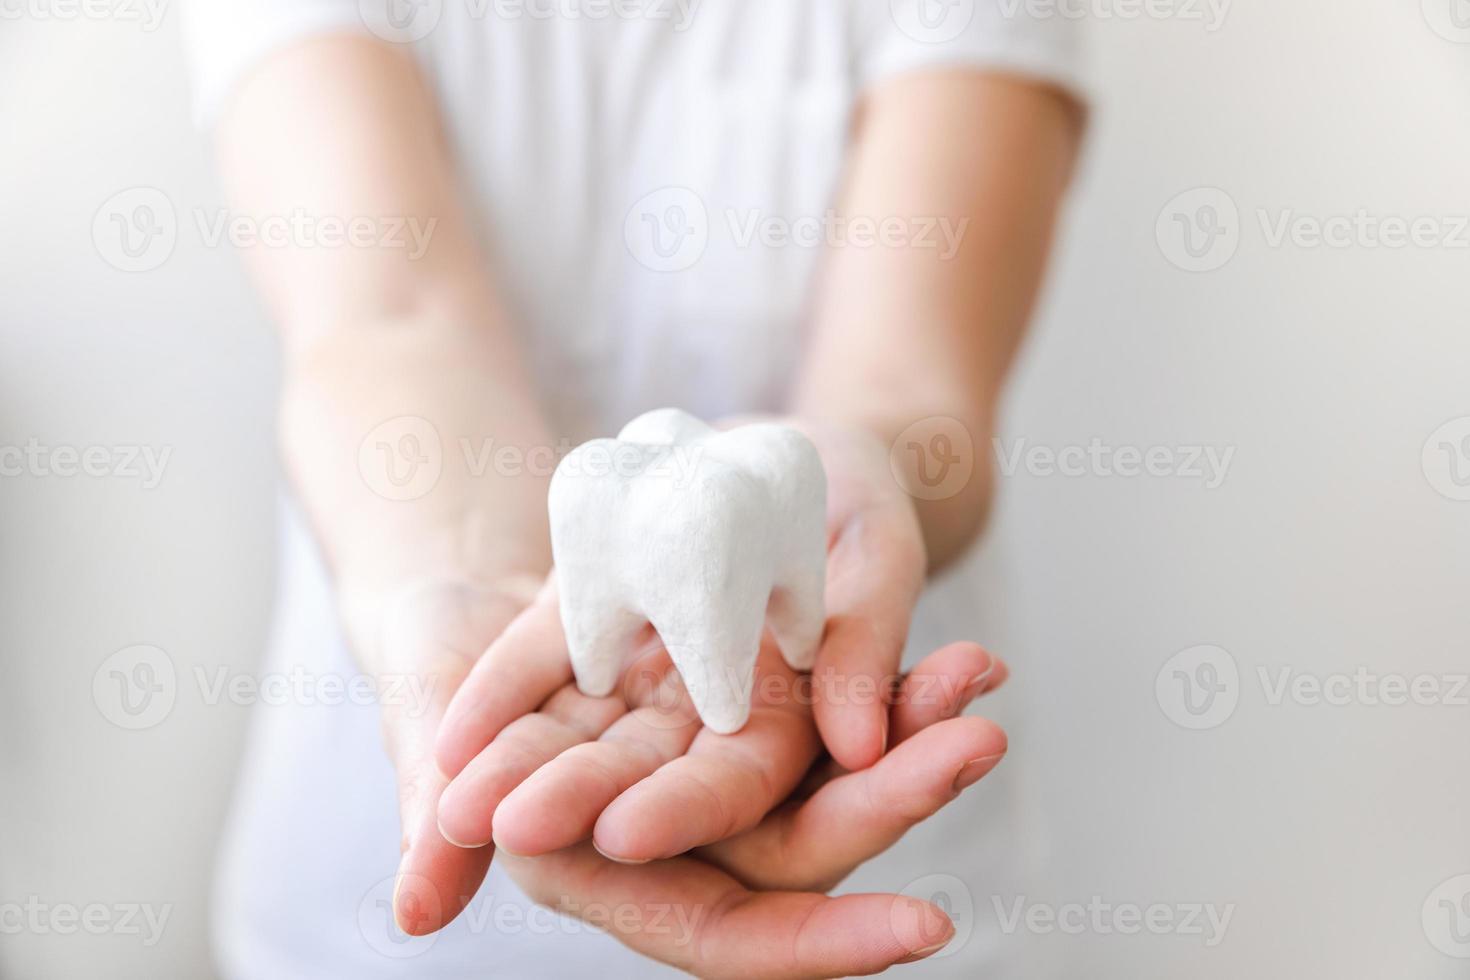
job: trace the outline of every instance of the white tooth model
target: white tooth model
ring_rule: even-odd
[[[800,432],[775,424],[752,424],[720,432],[678,409],[659,409],[634,418],[614,439],[597,439],[577,447],[559,464],[549,490],[549,513],[563,624],[578,687],[589,696],[606,696],[614,689],[646,626],[651,624],[669,653],[705,726],[721,734],[739,730],[749,717],[755,664],[764,626],[768,624],[786,662],[795,670],[810,670],[824,625],[826,478],[817,450]]]

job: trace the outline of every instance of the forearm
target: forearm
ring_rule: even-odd
[[[511,576],[544,574],[549,565],[545,508],[551,446],[512,325],[470,226],[431,95],[413,59],[401,49],[364,39],[326,37],[277,53],[251,75],[221,124],[218,148],[233,211],[260,221],[292,213],[367,226],[375,233],[355,242],[296,241],[245,250],[251,272],[281,333],[285,362],[279,426],[286,469],[336,578],[348,630],[359,654],[372,663],[385,609],[397,595],[431,581],[495,586]],[[522,453],[518,466],[494,465],[505,446]]]
[[[982,528],[991,501],[993,477],[989,445],[1004,378],[1023,336],[1045,265],[1055,215],[1073,164],[1080,127],[1076,109],[1064,96],[1039,86],[1002,78],[959,73],[898,80],[876,94],[861,119],[840,209],[847,215],[899,222],[913,234],[902,247],[836,248],[829,253],[816,299],[812,342],[794,396],[795,412],[865,428],[908,465],[943,465],[934,452],[959,454],[970,475],[958,485],[914,498],[933,570],[960,555]]]
[[[543,575],[550,565],[545,510],[551,444],[533,400],[496,357],[479,323],[450,319],[427,319],[414,322],[374,322],[324,337],[288,358],[280,415],[281,442],[288,474],[331,565],[350,628],[371,630],[375,608],[400,591],[431,581],[448,581],[495,588],[518,578]],[[515,448],[514,465],[495,465],[496,451]],[[369,642],[357,636],[358,649],[370,656]]]

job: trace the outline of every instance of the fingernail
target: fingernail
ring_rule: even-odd
[[[954,780],[953,787],[955,792],[961,791],[973,784],[985,775],[1003,758],[1005,754],[1001,753],[983,757],[967,762],[958,772]]]
[[[492,840],[497,852],[513,857],[527,857],[520,852],[507,847],[492,833]]]
[[[985,668],[968,682],[962,690],[958,702],[956,714],[976,697],[982,693],[994,670],[995,662],[992,658]]]
[[[930,946],[911,953],[907,956],[901,959],[896,961],[896,964],[906,964],[915,962],[931,956],[946,947],[953,938],[952,934],[948,939]]]
[[[633,859],[616,856],[605,851],[600,847],[594,839],[591,844],[597,852],[599,854],[605,858],[616,863],[628,865],[639,865],[650,863],[651,859]]]
[[[390,908],[394,924],[400,931],[407,934],[399,915],[399,896],[405,881],[405,877],[401,863],[395,874],[395,879],[392,896],[390,900]]]
[[[445,830],[441,821],[437,823],[438,830],[444,840],[456,847],[464,849],[476,849],[484,847],[491,842],[487,841],[477,843],[463,842],[456,839]]]

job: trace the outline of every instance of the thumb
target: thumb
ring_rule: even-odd
[[[480,654],[518,611],[517,601],[457,585],[414,590],[390,603],[382,619],[379,686],[384,743],[395,770],[401,823],[401,854],[392,903],[395,922],[404,933],[415,936],[430,934],[451,922],[473,898],[489,867],[493,848],[467,849],[448,843],[437,828],[438,801],[447,783],[434,762],[435,737],[449,702]]]

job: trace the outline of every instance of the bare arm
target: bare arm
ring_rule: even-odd
[[[313,41],[282,52],[251,77],[221,127],[218,144],[228,192],[236,211],[263,217],[304,210],[309,216],[371,221],[380,240],[402,221],[396,243],[330,246],[314,243],[249,249],[251,269],[281,330],[287,360],[280,429],[288,468],[348,601],[372,601],[408,582],[434,577],[489,583],[504,574],[543,573],[549,565],[544,520],[545,478],[472,475],[461,450],[489,440],[526,449],[550,444],[514,338],[466,219],[432,97],[411,58],[401,50],[366,40],[338,38]],[[378,466],[411,461],[392,457],[400,446],[371,447],[360,460],[361,442],[382,422],[405,416],[426,420],[437,433],[443,470],[431,489],[385,486]],[[365,657],[372,645],[356,636]]]
[[[796,393],[795,412],[800,416],[856,425],[875,434],[885,447],[911,424],[935,415],[959,419],[972,437],[974,476],[953,497],[916,501],[931,570],[962,553],[983,525],[991,494],[989,439],[1004,378],[1022,338],[1042,276],[1059,203],[1073,167],[1081,128],[1080,109],[1066,96],[1046,86],[998,75],[957,72],[901,78],[878,89],[860,117],[840,210],[845,216],[900,220],[917,235],[927,226],[934,247],[840,247],[830,251],[815,308],[815,334]]]
[[[432,739],[443,710],[468,668],[523,604],[523,584],[545,574],[550,563],[545,513],[546,474],[473,474],[461,446],[550,446],[520,353],[468,224],[439,126],[437,106],[409,55],[385,44],[345,37],[311,40],[275,54],[250,75],[219,128],[219,154],[234,211],[261,219],[303,212],[311,218],[377,222],[371,245],[309,241],[246,249],[252,273],[281,331],[286,363],[279,427],[287,470],[331,566],[348,637],[368,673],[410,675],[426,684],[429,704],[383,702],[385,740],[398,774],[404,850],[396,912],[416,911],[418,930],[436,928],[472,896],[490,860],[489,853],[457,849],[439,837],[436,804],[445,782],[432,761]],[[381,238],[398,221],[415,223],[426,248],[397,247]]]
[[[817,440],[829,477],[828,627],[814,667],[815,714],[825,745],[849,769],[862,769],[879,759],[889,741],[880,700],[863,693],[883,689],[899,663],[925,576],[962,553],[982,527],[992,496],[989,437],[1005,373],[1019,345],[1044,268],[1055,216],[1077,152],[1081,113],[1065,95],[1044,86],[980,72],[919,74],[882,85],[863,108],[838,209],[845,218],[900,226],[899,244],[839,245],[829,250],[814,304],[814,333],[793,398],[795,421]],[[906,453],[912,440],[919,451],[963,455],[956,485],[940,484],[938,494],[922,494],[922,467],[940,462]],[[955,420],[947,446],[933,442],[935,416]]]

